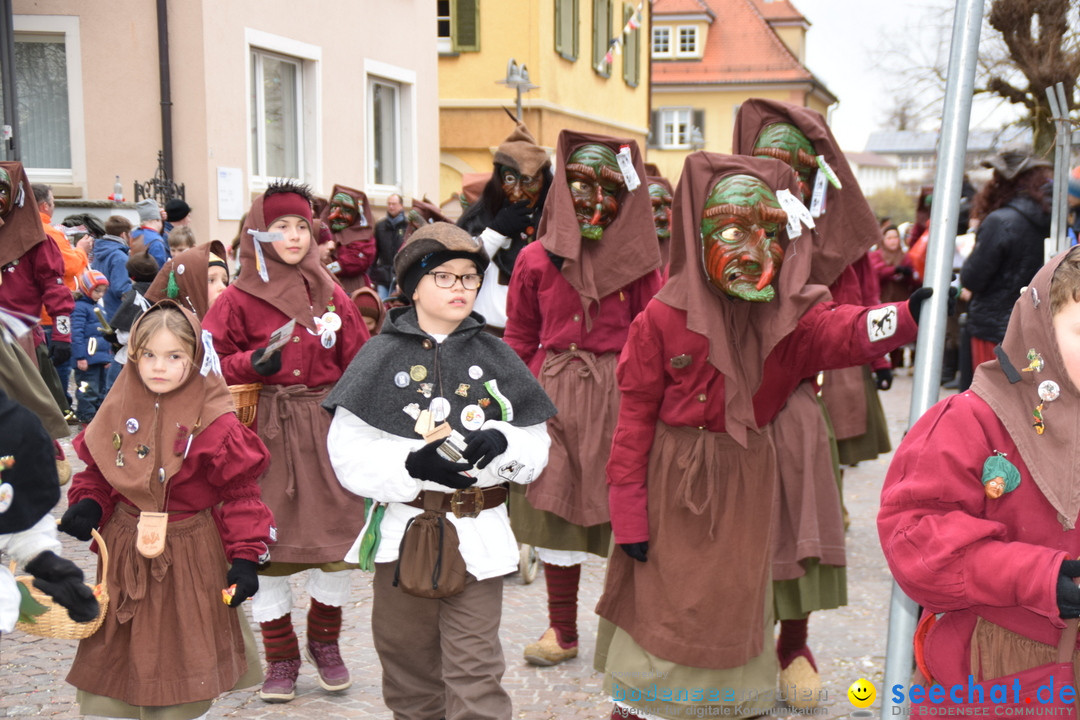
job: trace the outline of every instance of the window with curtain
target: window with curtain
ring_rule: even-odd
[[[374,184],[396,187],[402,186],[401,160],[400,105],[401,88],[398,83],[378,78],[369,78],[369,128],[371,135],[373,152],[370,161],[371,177]]]
[[[578,0],[555,0],[555,50],[564,58],[572,61],[577,59],[579,50],[579,17]]]
[[[641,31],[639,27],[623,35],[623,79],[629,85],[635,88],[638,84],[640,73],[640,41]],[[623,25],[624,29],[637,10],[633,3],[623,3]]]
[[[18,109],[18,131],[22,162],[26,168],[52,169],[71,169],[71,136],[67,69],[68,65],[64,35],[48,33],[16,33],[14,48],[15,79]]]
[[[304,106],[303,61],[257,49],[251,49],[251,130],[253,175],[266,178],[300,178],[304,166],[303,149],[303,124],[301,110]]]
[[[593,47],[592,58],[594,70],[603,77],[609,77],[610,69],[604,61],[605,56],[609,49],[612,38],[612,0],[593,0]]]

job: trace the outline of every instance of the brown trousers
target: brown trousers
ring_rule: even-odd
[[[506,665],[499,636],[502,603],[503,579],[499,577],[478,581],[468,574],[464,592],[450,598],[428,599],[412,596],[392,586],[396,562],[376,564],[372,616],[373,639],[383,670],[383,699],[396,720],[510,720],[512,702],[500,683]]]

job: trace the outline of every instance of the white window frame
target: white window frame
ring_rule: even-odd
[[[697,57],[701,56],[701,42],[699,28],[695,25],[681,25],[676,28],[676,32],[673,37],[671,46],[674,57],[681,58]],[[694,39],[694,48],[691,52],[682,50],[682,39],[683,31],[688,31],[692,32]]]
[[[446,36],[437,36],[437,52],[440,54],[451,54],[453,51],[453,3],[448,0],[448,14],[445,16],[438,15],[438,11],[436,7],[436,18],[437,22],[444,19],[450,24],[450,35]]]
[[[661,149],[672,150],[690,149],[692,145],[693,125],[693,108],[687,107],[668,107],[659,109],[660,117],[657,146]],[[667,129],[669,125],[673,125],[684,119],[685,121],[685,130],[681,138],[679,131],[673,129],[671,141],[667,138]]]
[[[299,104],[298,131],[300,135],[299,150],[299,180],[318,189],[322,166],[321,101],[321,73],[322,47],[312,44],[250,28],[245,28],[245,70],[246,97],[250,99],[252,91],[252,53],[264,52],[285,57],[300,64],[299,83]],[[264,175],[256,175],[252,161],[255,150],[253,146],[250,129],[252,125],[250,102],[246,102],[247,123],[245,133],[247,146],[246,165],[251,192],[261,192],[276,178]]]
[[[15,34],[35,33],[64,36],[68,94],[68,103],[71,168],[39,168],[25,167],[29,181],[51,184],[68,184],[81,186],[85,189],[87,178],[86,147],[84,117],[82,57],[79,27],[79,17],[55,15],[13,15],[13,29]]]
[[[650,48],[651,56],[655,58],[670,58],[673,56],[672,33],[672,28],[669,26],[653,26],[650,41]],[[667,51],[657,51],[656,46],[657,36],[662,33],[666,35]]]
[[[366,58],[364,62],[364,81],[366,106],[364,126],[361,133],[366,138],[365,178],[365,192],[373,203],[383,204],[389,195],[397,193],[407,196],[417,196],[418,169],[417,74],[414,70]],[[374,122],[372,88],[377,81],[398,85],[397,114],[399,127],[398,164],[400,175],[400,185],[377,184],[374,180],[375,139],[373,129]]]

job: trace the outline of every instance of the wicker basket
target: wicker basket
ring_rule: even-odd
[[[92,536],[97,541],[102,563],[102,582],[95,586],[91,585],[100,606],[100,612],[95,620],[84,623],[77,623],[70,618],[66,609],[55,603],[53,599],[33,586],[33,576],[18,576],[16,581],[26,586],[34,600],[47,608],[44,613],[34,618],[34,623],[18,622],[16,628],[24,633],[50,638],[82,640],[92,635],[102,626],[109,604],[109,597],[106,578],[108,574],[109,556],[105,543],[97,530],[91,530]]]
[[[259,394],[262,387],[262,383],[248,383],[250,384],[230,385],[229,388],[235,405],[238,418],[245,426],[250,426],[256,418]]]

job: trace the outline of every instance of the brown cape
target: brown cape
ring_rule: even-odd
[[[30,183],[25,173],[21,162],[0,162],[0,166],[8,172],[12,183],[12,207],[8,214],[0,219],[0,268],[20,258],[30,249],[45,240],[46,236],[36,204]]]
[[[145,297],[152,304],[166,298],[169,280],[171,273],[179,290],[178,295],[174,299],[197,316],[200,320],[204,318],[209,308],[208,291],[208,272],[211,253],[224,262],[227,256],[223,243],[217,240],[212,241],[183,251],[166,261],[147,290]]]

